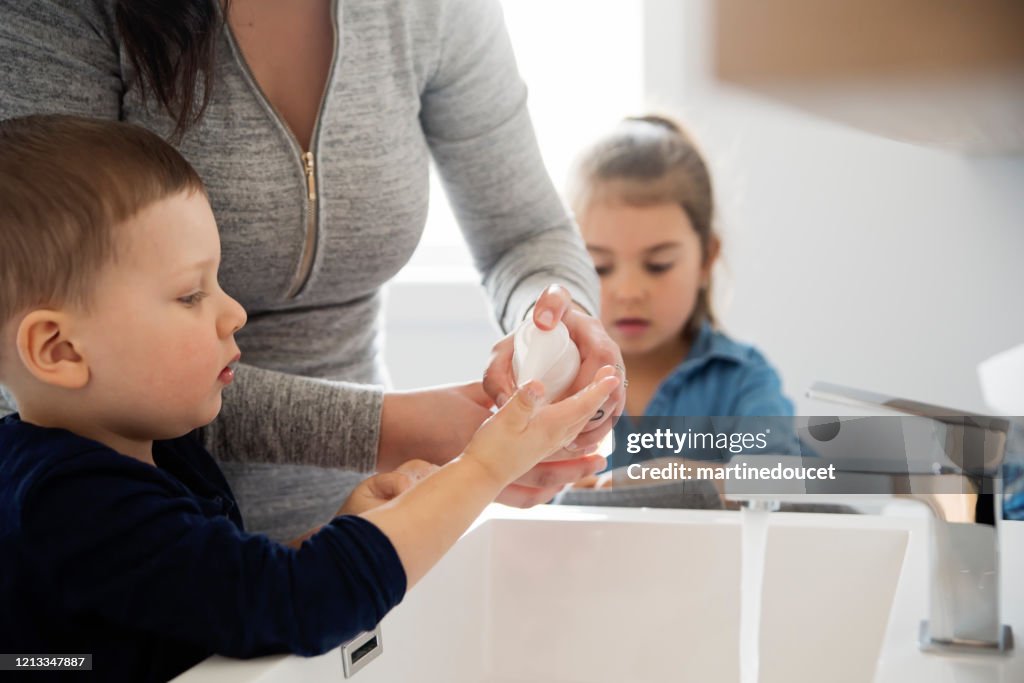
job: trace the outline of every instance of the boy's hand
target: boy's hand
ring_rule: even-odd
[[[534,322],[540,329],[551,330],[560,321],[564,323],[581,356],[581,368],[569,390],[578,391],[596,378],[596,370],[605,365],[617,366],[624,376],[624,362],[619,347],[610,337],[599,320],[588,313],[571,299],[570,291],[558,284],[546,288],[537,299],[532,314]],[[614,425],[615,421],[624,410],[626,394],[625,386],[621,385],[609,396],[585,427],[573,448],[562,451],[558,459],[578,459],[580,455],[594,451]],[[490,361],[483,379],[483,388],[500,408],[515,389],[511,362],[514,354],[514,331],[494,345]],[[592,472],[582,472],[576,479]]]
[[[422,460],[409,460],[401,465],[394,471],[371,476],[358,485],[338,511],[336,515],[357,515],[389,501],[415,486],[420,481],[427,477],[439,468],[435,465]]]
[[[519,388],[500,410],[483,424],[466,447],[463,458],[478,463],[490,474],[494,482],[504,487],[530,470],[536,463],[559,450],[572,441],[588,423],[596,411],[620,384],[618,373],[612,366],[605,366],[596,373],[594,381],[572,396],[551,405],[542,406],[543,384],[533,381]]]
[[[386,503],[412,488],[439,468],[435,465],[421,460],[409,460],[391,472],[376,474],[362,481],[353,491],[334,516],[347,515],[358,515]],[[316,534],[322,527],[315,527],[302,535],[285,542],[285,545],[299,550],[305,541]]]

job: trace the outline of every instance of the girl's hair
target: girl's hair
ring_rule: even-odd
[[[128,60],[133,67],[144,97],[152,95],[176,122],[171,139],[178,139],[201,118],[209,102],[213,88],[218,37],[228,14],[230,0],[117,0],[115,10],[116,23]]]
[[[621,202],[633,206],[648,206],[666,203],[677,204],[684,210],[700,240],[702,251],[702,262],[706,260],[717,237],[714,230],[714,204],[712,182],[705,162],[694,141],[679,124],[662,116],[647,115],[626,118],[614,129],[585,150],[578,160],[570,184],[568,199],[573,210],[581,216],[586,206],[595,201]],[[683,331],[691,339],[705,321],[715,324],[711,303],[711,281],[699,291],[695,308]]]

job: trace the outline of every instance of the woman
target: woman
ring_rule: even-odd
[[[497,0],[313,0],[295,4],[266,0],[191,0],[169,4],[153,0],[0,0],[0,119],[32,113],[61,112],[131,121],[168,137],[202,174],[221,230],[223,285],[251,314],[239,339],[247,364],[240,368],[219,420],[203,433],[205,444],[221,460],[252,529],[283,539],[330,515],[343,497],[347,475],[338,468],[390,470],[412,456],[440,463],[456,455],[495,402],[512,393],[510,336],[497,343],[483,383],[406,393],[384,393],[378,325],[382,285],[402,267],[418,243],[427,212],[429,160],[438,167],[504,332],[509,332],[533,308],[534,319],[544,328],[564,319],[585,357],[576,388],[589,381],[600,366],[621,362],[618,350],[593,318],[597,289],[592,266],[542,166],[526,108],[526,90],[517,72]],[[529,505],[549,499],[563,485],[602,468],[600,457],[579,457],[539,465],[502,495],[508,504]],[[621,387],[601,410],[579,452],[600,440],[624,405]]]

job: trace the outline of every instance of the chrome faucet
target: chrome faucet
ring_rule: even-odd
[[[838,454],[840,475],[857,477],[858,488],[872,493],[854,493],[838,484],[830,492],[828,484],[785,491],[771,490],[758,493],[727,491],[726,497],[750,507],[767,510],[777,509],[780,503],[872,502],[908,499],[927,506],[930,513],[930,603],[928,617],[921,622],[918,640],[921,650],[1005,653],[1014,647],[1011,627],[1001,623],[999,597],[999,532],[1002,515],[1001,470],[1010,423],[1007,419],[966,413],[826,383],[815,383],[808,392],[808,397],[874,409],[882,408],[914,417],[901,417],[899,430],[887,428],[897,423],[862,417],[809,418],[806,425],[796,425],[816,454],[832,462]],[[926,466],[890,456],[913,450],[931,460]],[[851,446],[862,451],[843,463],[842,456],[849,454]],[[837,438],[847,430],[846,439]]]

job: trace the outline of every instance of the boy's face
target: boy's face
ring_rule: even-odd
[[[700,286],[708,276],[710,265],[704,263],[700,240],[684,210],[676,204],[666,203],[649,206],[633,206],[618,202],[599,201],[591,204],[578,216],[581,231],[601,281],[601,319],[610,336],[619,345],[624,357],[655,352],[681,346],[681,332],[694,311]]]
[[[201,192],[184,192],[158,201],[116,228],[117,257],[100,272],[89,311],[75,317],[74,338],[90,370],[85,399],[100,422],[124,437],[145,440],[177,437],[214,419],[221,406],[221,393],[233,376],[228,366],[240,357],[233,335],[247,320],[242,306],[220,289],[216,278],[221,253],[218,232],[209,204]]]

